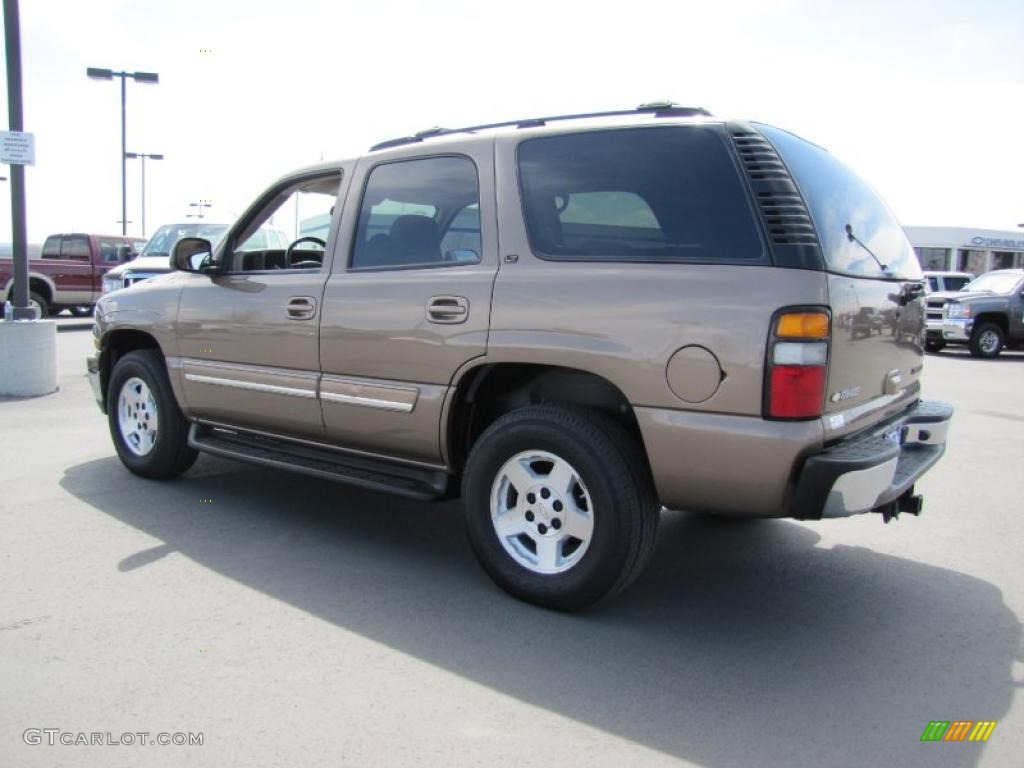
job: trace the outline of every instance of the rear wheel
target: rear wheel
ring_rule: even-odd
[[[556,406],[531,406],[506,414],[489,427],[475,443],[464,473],[463,494],[469,540],[483,568],[499,586],[522,600],[558,610],[577,610],[623,590],[642,570],[653,550],[659,507],[642,452],[633,437],[618,424],[599,413]]]
[[[976,326],[973,330],[969,344],[970,353],[976,357],[989,359],[997,357],[1000,353],[1004,345],[1004,334],[1001,327],[994,323],[986,323]]]
[[[197,459],[197,452],[187,445],[188,425],[174,398],[163,361],[158,350],[146,349],[126,353],[116,364],[111,375],[107,399],[109,429],[119,458],[130,471],[148,478],[161,479],[174,477],[186,471]]]
[[[86,305],[76,306],[70,307],[71,314],[76,317],[87,317],[93,315],[93,307]]]
[[[43,296],[35,292],[30,292],[29,301],[30,306],[34,306],[38,308],[40,318],[45,318],[49,316],[50,309],[47,301]]]

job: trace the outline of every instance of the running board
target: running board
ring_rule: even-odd
[[[192,423],[187,443],[196,450],[240,461],[288,470],[369,489],[376,490],[419,500],[435,500],[444,496],[448,489],[448,475],[440,470],[420,469],[363,457],[357,457],[281,439],[197,423]]]

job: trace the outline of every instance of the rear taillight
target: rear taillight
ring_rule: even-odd
[[[769,341],[766,363],[765,400],[765,416],[774,419],[813,419],[823,415],[829,354],[830,322],[829,314],[822,310],[784,310],[775,316]]]

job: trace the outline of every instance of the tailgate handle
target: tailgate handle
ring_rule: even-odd
[[[435,296],[430,299],[427,305],[427,318],[429,322],[452,324],[465,322],[468,316],[469,308],[469,302],[465,297],[457,296]]]
[[[289,298],[286,311],[287,316],[291,319],[299,320],[312,318],[315,314],[316,308],[316,301],[313,297],[298,296]]]

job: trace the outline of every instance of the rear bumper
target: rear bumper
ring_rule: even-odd
[[[919,401],[917,405],[895,421],[842,441],[807,459],[800,473],[792,500],[791,515],[801,519],[814,519],[844,517],[883,508],[911,492],[914,484],[945,452],[946,435],[953,411],[952,406],[934,401]]]

